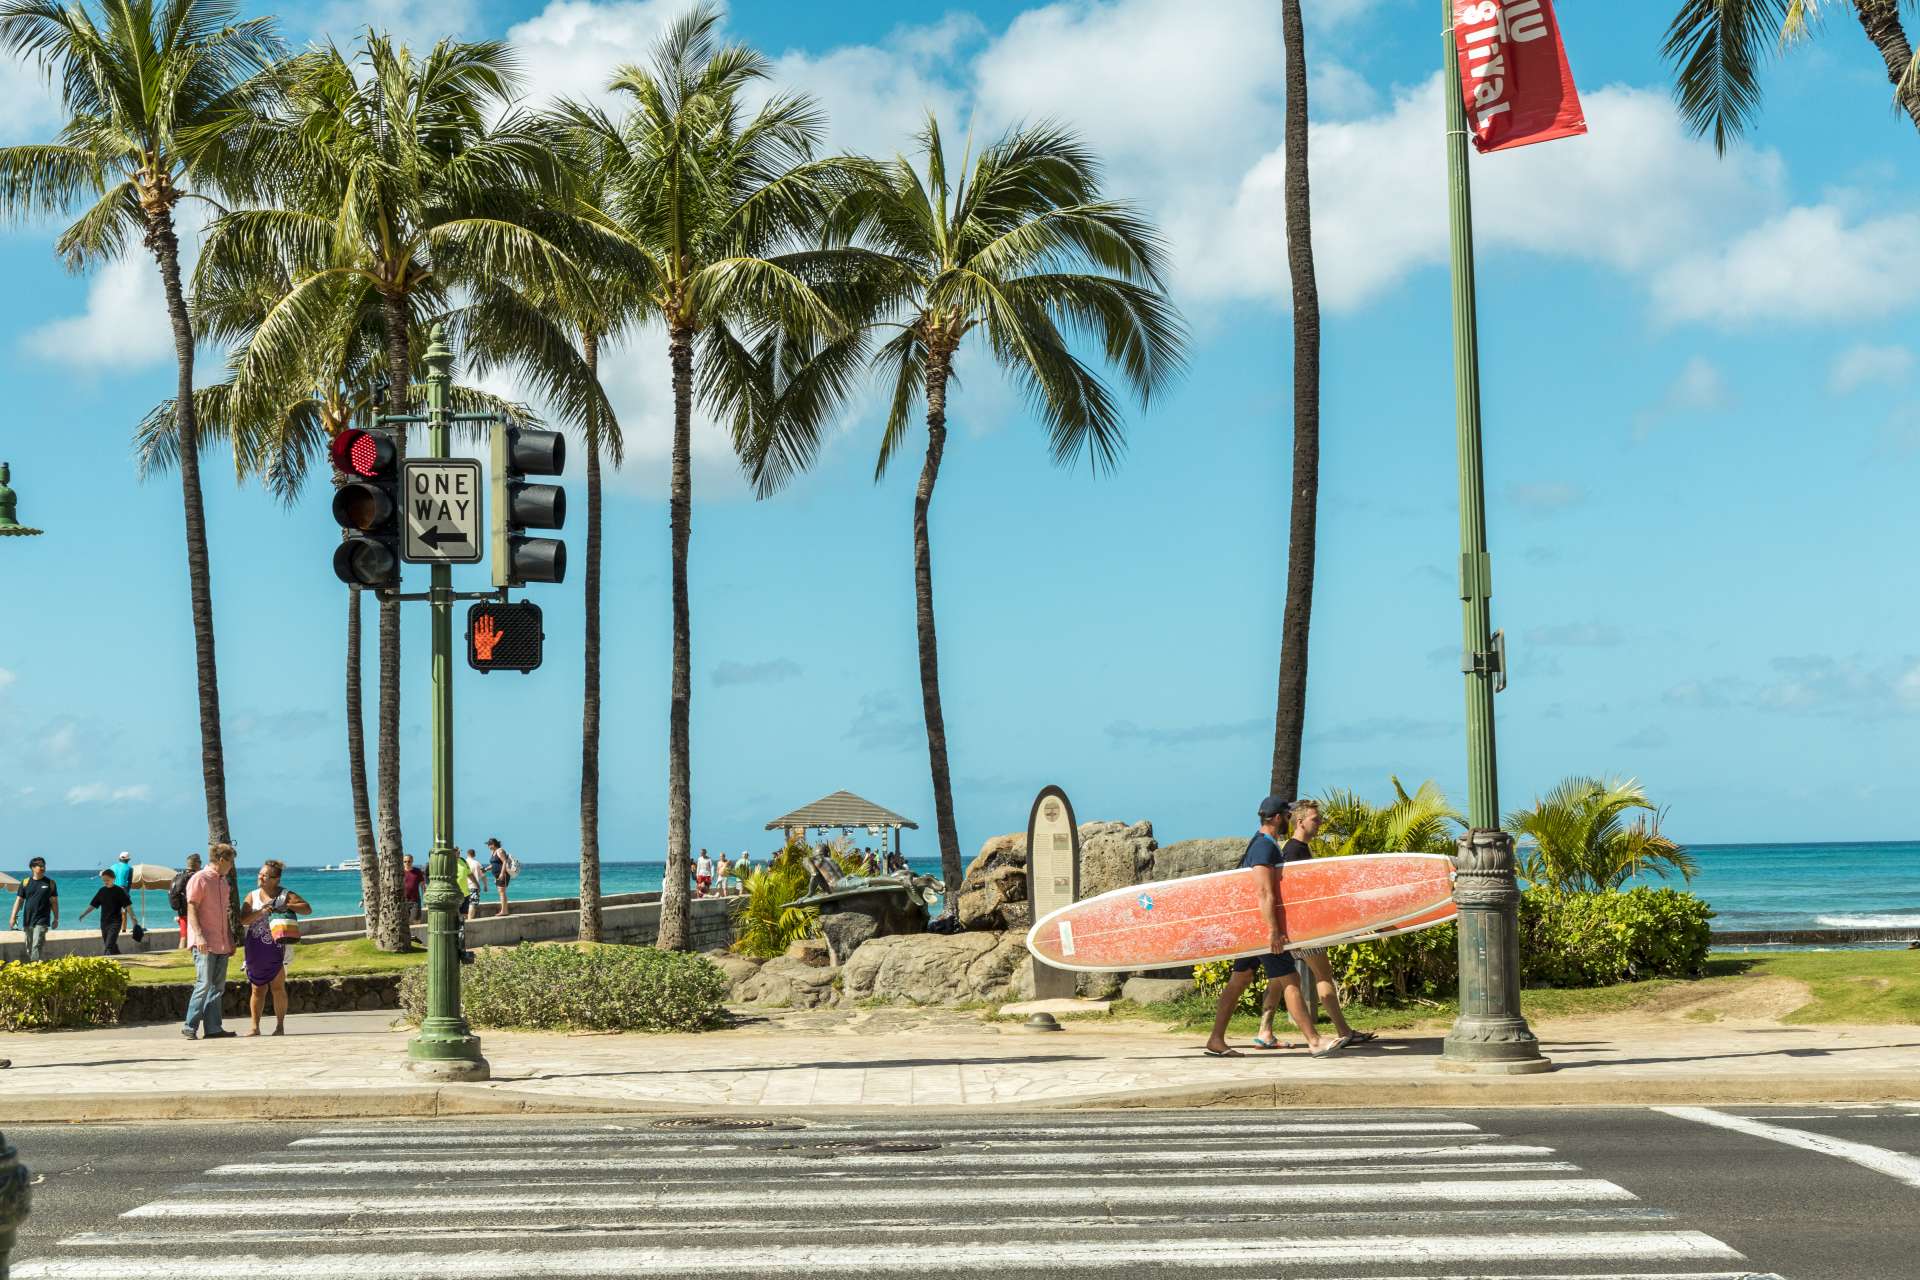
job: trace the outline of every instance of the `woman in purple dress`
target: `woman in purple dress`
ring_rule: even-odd
[[[258,887],[248,894],[242,905],[241,924],[245,931],[244,968],[251,986],[250,1003],[252,1026],[248,1036],[260,1036],[260,1020],[267,993],[271,991],[277,1023],[271,1035],[283,1035],[289,997],[285,988],[286,944],[274,940],[271,930],[272,916],[309,914],[313,908],[301,896],[280,886],[285,863],[271,859],[264,862],[258,876]]]

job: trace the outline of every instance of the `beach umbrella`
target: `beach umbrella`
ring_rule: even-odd
[[[176,873],[173,869],[155,864],[137,863],[132,866],[131,887],[141,891],[139,916],[142,920],[147,913],[143,891],[150,889],[169,889]]]
[[[11,890],[17,890],[21,884],[20,880],[4,872],[0,872],[0,889]]]

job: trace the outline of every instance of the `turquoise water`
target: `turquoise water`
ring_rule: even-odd
[[[1688,887],[1708,900],[1716,910],[1715,928],[1727,930],[1814,928],[1920,927],[1920,842],[1834,843],[1807,844],[1737,844],[1689,846],[1701,866],[1692,886],[1650,878],[1644,882]],[[359,875],[295,867],[288,870],[285,881],[313,902],[319,915],[341,915],[359,912]],[[579,888],[576,864],[526,864],[510,887],[510,900],[574,896]],[[607,894],[659,890],[664,867],[659,863],[606,863],[602,871],[602,890]],[[64,891],[63,923],[73,923],[98,883],[95,869],[53,871]],[[161,918],[167,914],[163,892],[148,892],[146,911]],[[938,860],[918,859],[911,864],[916,872],[939,876]],[[252,883],[253,869],[242,868],[243,887]]]

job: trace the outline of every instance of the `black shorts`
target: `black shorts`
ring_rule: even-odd
[[[1265,955],[1239,958],[1233,962],[1231,971],[1235,973],[1250,972],[1258,966],[1263,968],[1265,977],[1270,980],[1296,975],[1294,957],[1287,953],[1270,953]]]

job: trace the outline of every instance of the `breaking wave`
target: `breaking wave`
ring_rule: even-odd
[[[1897,928],[1920,927],[1920,914],[1843,914],[1839,915],[1818,915],[1815,920],[1820,926],[1832,928]]]

